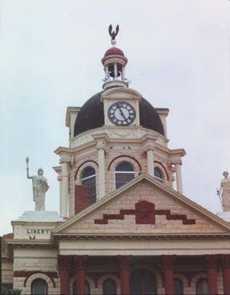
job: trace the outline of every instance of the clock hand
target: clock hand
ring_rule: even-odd
[[[121,106],[118,104],[118,108],[121,115],[125,121],[127,123],[128,123],[127,119],[123,111],[122,110]]]

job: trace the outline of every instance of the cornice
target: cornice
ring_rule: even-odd
[[[65,126],[68,127],[70,127],[70,113],[73,112],[71,113],[76,113],[80,111],[80,109],[82,108],[78,107],[69,106],[68,108],[67,106],[66,113]]]
[[[230,241],[230,233],[211,233],[207,234],[191,233],[187,234],[169,233],[155,233],[157,234],[149,233],[142,233],[138,234],[134,232],[132,233],[114,233],[108,234],[110,233],[96,234],[83,233],[71,234],[53,234],[53,238],[56,240],[90,240],[99,239],[106,240],[115,239],[122,240],[120,239],[143,240],[186,240],[188,239],[193,240],[195,239],[204,240],[221,239],[219,238],[225,239],[229,239]]]
[[[112,130],[119,132],[122,130],[125,130],[125,128],[130,131],[132,130],[132,132],[136,130],[138,131],[139,130],[146,132],[146,135],[155,136],[153,137],[160,138],[167,143],[170,140],[156,131],[145,128],[141,126],[136,126],[122,127],[122,129],[120,129],[116,126],[102,126],[104,127],[100,127],[83,132],[77,136],[73,138],[72,143],[72,144],[76,141],[82,137],[89,135],[94,136],[98,133],[101,134],[106,133],[110,139],[109,134],[105,131],[110,131],[108,130],[114,131]]]
[[[60,156],[62,156],[66,154],[74,154],[81,151],[82,150],[93,147],[96,145],[96,141],[94,140],[92,140],[92,141],[85,144],[83,144],[77,147],[72,148],[68,147],[65,147],[61,146],[57,148],[54,152],[55,153]]]
[[[42,226],[43,225],[47,225],[45,226],[49,225],[54,227],[59,225],[63,223],[65,221],[26,221],[15,220],[11,221],[11,224],[14,225],[24,225],[29,226],[38,225],[38,224]]]
[[[55,244],[53,240],[52,239],[46,240],[31,240],[19,239],[15,239],[7,242],[9,243],[7,244],[14,246],[24,246],[39,247],[43,247],[41,246],[48,247],[55,247]]]
[[[157,143],[157,139],[161,136],[160,135],[155,132],[148,133],[143,136],[139,138],[116,138],[110,137],[108,133],[104,132],[104,129],[100,128],[101,133],[92,133],[92,140],[87,143],[85,143],[76,147],[70,148],[72,147],[65,147],[61,146],[57,148],[54,152],[58,155],[62,157],[66,155],[70,156],[74,154],[78,153],[86,149],[95,148],[100,140],[104,140],[105,142],[104,144],[124,143],[135,144],[145,144],[143,143],[148,142],[152,141],[154,148],[155,149],[164,153],[170,154],[169,155],[169,157],[181,157],[185,156],[186,153],[184,149],[171,149],[159,143]],[[134,127],[131,129],[138,129],[147,130],[147,129],[140,127]],[[115,130],[114,127],[109,127],[105,129],[108,129]],[[162,136],[163,137],[165,141],[165,137]]]

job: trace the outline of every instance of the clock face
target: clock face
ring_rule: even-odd
[[[120,101],[122,102],[117,102],[111,105],[108,110],[108,116],[111,122],[119,126],[125,126],[129,125],[135,120],[136,114],[134,107],[130,104],[124,101]]]

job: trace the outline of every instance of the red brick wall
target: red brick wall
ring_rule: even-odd
[[[90,201],[88,192],[86,188],[82,185],[76,185],[75,188],[75,214],[83,210],[89,206],[90,205]]]

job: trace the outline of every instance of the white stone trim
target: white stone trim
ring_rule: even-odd
[[[72,241],[60,241],[59,251],[61,255],[78,255],[101,256],[133,255],[134,256],[150,256],[173,255],[187,255],[185,256],[199,255],[229,254],[230,250],[229,240],[222,240],[218,242],[215,240],[201,240],[195,239],[188,241],[186,238],[182,240],[148,240],[147,243],[146,240],[128,240],[124,239],[116,240],[103,240],[103,242],[96,240],[87,240],[87,244],[84,240]]]
[[[106,170],[105,163],[105,150],[103,148],[99,148],[98,151],[98,166],[99,164],[98,173],[98,195],[97,193],[98,198],[96,199],[100,199],[104,197],[105,195],[105,168]]]
[[[150,150],[147,150],[147,164],[148,174],[152,176],[153,178],[154,174],[154,151],[152,149],[148,149]]]
[[[61,175],[60,196],[60,213],[61,217],[69,217],[69,177],[69,163],[67,162],[62,162],[61,165]]]
[[[176,163],[176,181],[177,191],[181,193],[183,192],[182,178],[181,163]]]

